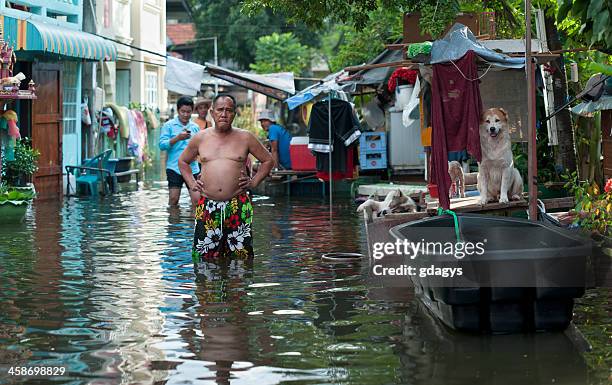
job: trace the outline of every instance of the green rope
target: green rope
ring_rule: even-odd
[[[446,210],[441,207],[438,207],[438,210],[437,215],[439,216],[444,214],[448,214],[452,216],[454,220],[454,225],[457,241],[457,242],[461,242],[459,228],[457,216],[455,212],[451,210]]]

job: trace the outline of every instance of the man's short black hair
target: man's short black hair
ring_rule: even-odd
[[[218,95],[214,97],[212,104],[214,106],[219,99],[224,98],[230,98],[233,102],[234,108],[237,108],[237,103],[235,97],[229,94],[225,94],[221,93],[223,94],[218,94]]]
[[[178,99],[177,104],[177,111],[183,106],[191,106],[193,110],[194,104],[194,103],[192,98],[188,96],[182,96]]]

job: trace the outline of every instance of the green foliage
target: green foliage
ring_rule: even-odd
[[[512,149],[514,161],[514,166],[519,172],[523,178],[523,180],[527,180],[528,166],[528,160],[526,151],[523,149],[523,145],[520,143],[512,143]]]
[[[580,181],[576,171],[569,174],[564,174],[563,178],[567,181],[565,185],[575,197],[576,204],[575,208],[576,216],[573,223],[579,224],[583,229],[592,231],[604,236],[608,236],[612,235],[612,187],[607,186],[612,184],[612,180],[609,180],[605,191],[602,192],[596,182]]]
[[[503,38],[519,37],[523,29],[520,24],[525,22],[522,15],[523,1],[519,0],[492,0],[484,2],[478,1],[456,0],[369,0],[362,1],[354,0],[329,0],[308,6],[292,0],[244,0],[241,7],[245,13],[252,16],[259,14],[264,9],[269,9],[278,14],[282,14],[288,17],[290,21],[304,23],[308,26],[320,29],[328,23],[338,23],[342,25],[349,25],[358,32],[366,29],[379,16],[374,12],[381,10],[394,15],[401,19],[401,15],[408,12],[421,12],[420,26],[423,33],[428,33],[436,39],[454,19],[456,15],[460,10],[471,12],[496,11],[497,29]]]
[[[247,0],[243,2],[242,8],[245,13],[251,16],[258,14],[263,9],[271,9],[275,12],[286,14],[289,21],[296,22],[302,22],[312,28],[322,28],[324,25],[324,21],[329,19],[332,21],[344,23],[352,23],[358,31],[362,29],[369,23],[369,12],[381,7],[396,11],[402,2],[397,0],[385,0],[381,1],[373,0],[331,0],[308,4],[292,0]]]
[[[409,12],[420,12],[421,15],[419,23],[421,32],[427,33],[436,38],[441,37],[447,26],[451,24],[459,12],[459,3],[455,0],[438,0],[430,1],[428,0],[415,3],[406,10]]]
[[[363,1],[351,0],[330,0],[306,7],[303,3],[290,0],[244,0],[242,8],[246,14],[253,16],[258,14],[264,9],[270,9],[277,13],[281,13],[287,16],[292,22],[302,22],[311,28],[322,29],[327,21],[350,26],[357,32],[367,30],[372,23],[377,21],[378,11],[382,11],[394,15],[401,20],[401,16],[407,12],[421,11],[421,27],[425,33],[429,33],[433,36],[438,36],[454,18],[459,10],[459,0],[425,0],[421,1],[413,0],[404,1],[398,0],[367,0]],[[379,38],[375,35],[369,35],[370,39],[374,37]]]
[[[612,76],[612,65],[608,65],[601,63],[591,62],[589,66],[589,69],[594,72],[600,72],[605,75],[609,75]]]
[[[312,53],[309,48],[301,44],[297,38],[291,33],[278,34],[276,32],[270,35],[260,37],[256,43],[255,63],[249,66],[258,73],[292,72],[296,75],[301,74],[310,64]]]
[[[384,48],[385,43],[391,43],[402,37],[402,18],[400,14],[394,13],[384,9],[379,9],[372,12],[368,23],[362,30],[358,31],[352,26],[348,25],[335,25],[330,28],[337,37],[335,47],[329,47],[326,54],[329,59],[330,68],[332,72],[337,71],[347,66],[360,64],[368,62],[378,55]]]
[[[560,4],[557,16],[557,20],[561,23],[562,29],[574,40],[599,49],[608,53],[612,53],[612,3],[608,0],[559,0]]]
[[[23,138],[17,141],[14,151],[14,160],[10,161],[4,160],[3,171],[7,180],[11,184],[16,184],[16,183],[20,176],[31,176],[39,169],[37,164],[40,153],[38,150],[31,147],[31,140],[27,138]]]
[[[238,111],[233,123],[233,126],[247,130],[253,133],[254,135],[263,140],[267,137],[266,133],[261,127],[259,123],[254,120],[254,116],[252,107],[247,105],[248,106],[239,107]]]
[[[256,43],[260,37],[275,33],[293,32],[301,44],[318,48],[320,40],[316,33],[309,30],[301,23],[296,24],[287,22],[286,18],[279,15],[275,15],[269,10],[263,10],[251,16],[241,12],[240,0],[188,0],[192,6],[195,25],[197,34],[196,39],[218,36],[218,58],[233,60],[238,67],[244,69],[249,68],[250,64],[255,62]],[[195,57],[201,62],[213,62],[213,40],[196,40]]]
[[[29,201],[35,198],[35,192],[28,190],[22,190],[24,191],[17,190],[13,190],[9,188],[5,191],[0,190],[0,204],[5,203],[3,202],[9,201],[14,202]]]

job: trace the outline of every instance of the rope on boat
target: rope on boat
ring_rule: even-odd
[[[458,221],[457,216],[455,212],[451,210],[446,210],[441,207],[438,207],[437,215],[439,216],[442,215],[447,214],[452,216],[454,220],[454,225],[457,242],[459,243],[461,242]]]

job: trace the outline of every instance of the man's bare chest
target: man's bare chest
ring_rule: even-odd
[[[199,154],[200,160],[204,163],[210,161],[221,159],[227,159],[239,162],[244,162],[248,154],[248,149],[246,145],[235,140],[229,141],[223,141],[216,138],[205,138],[199,148]]]

